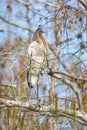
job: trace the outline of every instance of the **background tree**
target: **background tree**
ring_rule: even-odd
[[[14,129],[21,130],[19,129],[28,130],[42,130],[46,129],[48,130],[59,129],[64,130],[68,129],[70,130],[77,129],[82,130],[80,129],[87,130],[87,56],[86,58],[87,52],[87,1],[81,0],[52,0],[46,1],[32,0],[16,0],[12,1],[8,0],[1,1],[0,4],[0,57],[0,125],[1,129],[6,129],[10,130]],[[30,42],[35,39],[34,33],[40,24],[45,30],[45,35],[49,44],[49,51],[47,57],[47,64],[45,64],[45,69],[40,79],[39,87],[40,89],[40,99],[43,106],[39,108],[35,106],[36,98],[36,91],[34,88],[32,95],[32,100],[33,104],[31,106],[27,101],[28,91],[28,87],[26,77],[26,71],[29,66],[29,60],[27,54],[27,48]]]

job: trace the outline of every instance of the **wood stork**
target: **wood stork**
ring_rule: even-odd
[[[38,84],[41,73],[45,66],[44,67],[44,62],[46,57],[46,53],[48,48],[48,43],[47,43],[44,35],[43,34],[44,32],[42,28],[40,27],[36,30],[35,34],[36,38],[36,41],[31,42],[28,47],[28,54],[30,61],[30,67],[28,71],[27,72],[27,77],[28,85],[30,89],[30,93],[31,93],[31,89],[35,87],[36,85],[37,87],[37,101],[38,99],[38,92],[39,94],[38,89]]]

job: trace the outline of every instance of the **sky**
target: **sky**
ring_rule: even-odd
[[[38,28],[38,25],[42,25],[44,30],[45,30],[45,35],[47,40],[49,44],[54,44],[55,40],[55,37],[53,32],[54,26],[53,27],[54,23],[49,21],[53,18],[54,14],[54,8],[46,5],[33,3],[33,0],[31,0],[31,4],[32,3],[30,7],[31,9],[28,14],[28,15],[30,19],[29,24],[26,21],[26,7],[25,7],[20,4],[18,4],[14,1],[13,0],[12,4],[10,0],[0,0],[0,15],[7,19],[24,26],[28,26],[35,30]],[[61,45],[61,51],[60,53],[61,57],[60,57],[62,61],[64,61],[70,68],[71,64],[74,65],[77,58],[75,58],[78,57],[79,57],[84,61],[85,67],[82,63],[81,67],[84,68],[87,66],[87,59],[86,61],[87,53],[87,49],[83,50],[82,50],[78,53],[76,53],[76,55],[77,56],[73,58],[70,58],[74,56],[70,55],[70,53],[74,54],[80,47],[80,44],[83,43],[87,46],[87,32],[82,30],[82,28],[84,25],[83,23],[82,26],[80,21],[78,24],[78,27],[76,31],[72,31],[68,29],[68,30],[64,27],[63,23],[61,23],[62,27],[62,31],[61,40],[63,40],[67,38],[71,38],[73,39],[69,42],[65,43]],[[33,34],[30,35],[29,31],[12,26],[6,23],[0,19],[0,30],[4,29],[4,32],[0,32],[0,46],[5,45],[5,42],[8,38],[9,36],[11,39],[11,44],[15,43],[13,41],[13,40],[18,37],[20,37],[23,39],[28,41],[28,40],[30,36],[32,40]],[[67,5],[72,5],[72,7],[80,7],[76,1],[75,0],[73,1],[69,0],[71,1],[68,1]],[[66,21],[67,25],[71,24],[72,25],[72,29],[76,28],[75,27],[74,22],[76,21],[73,21],[73,24],[71,23],[66,19]],[[77,37],[76,37],[78,33],[81,33],[82,35],[82,37],[78,39]],[[83,18],[85,24],[86,24],[87,20],[86,18]],[[8,8],[8,5],[11,4],[11,9]],[[61,70],[63,69],[60,65],[59,69]],[[53,0],[49,0],[52,2],[53,2]],[[62,14],[61,12],[61,16],[62,18]],[[72,19],[73,19],[72,15],[71,18]],[[45,1],[40,1],[43,2]],[[9,34],[8,32],[9,30]],[[78,22],[78,19],[77,20]]]

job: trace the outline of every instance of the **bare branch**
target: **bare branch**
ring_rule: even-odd
[[[51,6],[52,7],[57,7],[56,4],[57,3],[47,2],[39,2],[39,3]]]
[[[0,86],[3,86],[7,88],[7,87],[12,88],[16,88],[16,86],[9,85],[5,84],[0,84]]]
[[[25,108],[29,111],[40,112],[40,114],[44,116],[45,115],[46,115],[50,116],[55,117],[55,108],[49,105],[47,106],[43,106],[42,104],[42,107],[36,107],[33,103],[32,105],[28,103],[26,103],[22,101],[18,100],[19,101],[9,100],[1,98],[0,98],[0,103],[1,103],[7,106],[8,108],[9,106],[12,107],[15,105],[18,107]],[[76,111],[76,121],[80,123],[85,125],[86,127],[87,125],[87,114],[85,113],[81,113],[83,112]],[[58,107],[58,118],[60,116],[64,116],[65,117],[66,116],[65,109],[65,108]],[[72,114],[73,112],[73,110],[69,109],[68,110],[68,114],[67,112],[68,117],[72,119],[73,121],[74,119]]]
[[[58,70],[52,70],[51,73],[56,74],[61,74],[70,78],[73,78],[75,80],[87,81],[87,79],[86,78],[76,77],[73,75],[69,75],[71,74]]]
[[[64,77],[65,76],[60,76],[56,74],[48,73],[49,75],[55,78],[60,80],[69,86],[73,91],[76,95],[78,102],[79,107],[81,110],[81,98],[79,89],[71,82]]]
[[[16,27],[24,29],[29,31],[33,33],[34,33],[34,30],[30,29],[32,28],[26,27],[22,25],[17,24],[12,21],[6,19],[2,16],[0,14],[0,19],[1,19],[5,22]]]
[[[27,2],[24,2],[20,0],[14,0],[17,2],[25,6],[29,6],[31,5]]]
[[[87,1],[81,0],[78,1],[86,8],[84,9],[87,9]]]

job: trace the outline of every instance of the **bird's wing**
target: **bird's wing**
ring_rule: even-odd
[[[28,54],[31,59],[32,57],[32,60],[34,60],[40,63],[43,62],[44,56],[44,49],[43,45],[38,44],[38,43],[34,41],[29,45],[28,50]]]
[[[28,48],[28,53],[30,60],[30,64],[31,62],[30,66],[29,71],[28,69],[27,76],[28,85],[31,89],[31,85],[33,87],[37,84],[38,80],[38,76],[39,76],[42,65],[41,65],[43,62],[43,50],[41,46],[40,48],[40,45],[36,42],[35,41],[31,43]]]

